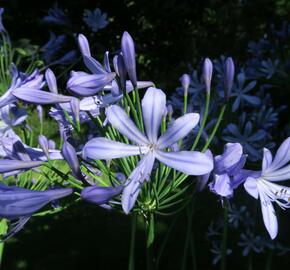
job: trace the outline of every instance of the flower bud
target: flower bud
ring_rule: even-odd
[[[130,79],[134,87],[138,86],[137,85],[136,65],[135,53],[135,49],[134,42],[132,38],[129,33],[125,31],[123,34],[121,42],[121,48],[124,60],[125,65]]]
[[[190,76],[188,74],[184,74],[180,77],[180,81],[184,90],[184,95],[187,95],[188,94],[188,90],[190,83]]]
[[[45,73],[45,78],[50,92],[55,93],[53,94],[58,94],[58,92],[56,78],[52,70],[51,69],[47,69]]]
[[[91,56],[91,54],[89,44],[87,39],[83,34],[79,34],[78,38],[78,42],[81,52],[83,56]]]
[[[73,98],[70,103],[71,108],[76,125],[77,124],[79,123],[80,119],[80,100],[77,98]]]
[[[209,93],[210,93],[211,86],[212,74],[213,70],[213,66],[211,60],[208,58],[207,57],[204,61],[203,68],[203,77],[206,88],[206,92]]]
[[[235,71],[235,67],[233,61],[234,60],[230,57],[228,57],[225,62],[224,73],[224,86],[225,100],[228,101],[230,97],[233,85],[234,75]]]
[[[49,150],[49,146],[47,138],[43,135],[39,135],[38,140],[38,142],[45,155],[48,158],[46,159],[50,159]]]

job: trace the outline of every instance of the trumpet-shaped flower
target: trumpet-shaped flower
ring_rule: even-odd
[[[155,159],[156,159],[168,166],[189,175],[202,175],[210,172],[213,167],[213,160],[203,153],[188,151],[168,152],[165,150],[179,140],[185,137],[197,124],[199,120],[199,114],[195,113],[189,113],[177,119],[165,133],[158,138],[159,129],[163,115],[166,109],[166,97],[162,90],[151,87],[145,92],[142,102],[143,119],[146,131],[146,136],[140,131],[122,108],[117,105],[113,105],[107,109],[106,115],[108,120],[113,127],[136,145],[131,145],[118,142],[104,138],[95,138],[91,140],[84,146],[83,155],[86,158],[111,160],[109,159],[119,158],[136,155],[141,155],[141,159],[136,168],[133,170],[126,183],[122,195],[122,206],[125,213],[129,213],[133,207],[137,198],[138,194],[145,179],[149,180]]]
[[[273,158],[271,153],[268,149],[264,148],[262,166],[262,170],[258,172],[252,172],[252,175],[247,178],[244,184],[244,186],[247,192],[256,199],[260,199],[261,206],[264,224],[271,238],[273,239],[277,236],[278,230],[278,223],[273,204],[275,202],[283,209],[290,207],[290,188],[276,183],[277,182],[290,179],[290,164],[288,164],[290,160],[290,137],[288,137],[281,145],[277,151],[275,157]]]

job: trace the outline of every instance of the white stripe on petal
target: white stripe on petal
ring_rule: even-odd
[[[99,137],[101,138],[95,138],[91,140],[87,143],[86,144],[83,149],[83,158],[98,159],[107,160],[117,158],[125,157],[135,155],[139,155],[145,153],[147,149],[146,147],[134,146],[114,141],[108,139],[103,137]]]
[[[180,139],[184,138],[197,124],[200,118],[199,114],[195,113],[189,113],[187,114],[186,114],[174,121],[173,125],[159,138],[157,143],[159,148],[163,149],[166,147],[170,146],[176,142]]]
[[[116,105],[112,105],[107,109],[106,114],[107,117],[109,121],[113,126],[115,128],[121,133],[132,141],[140,145],[150,144],[149,143],[148,139],[144,136],[136,126],[134,123],[126,113],[120,106]]]
[[[156,151],[156,158],[161,162],[172,168],[182,172],[189,175],[203,175],[212,171],[213,167],[213,160],[205,154],[203,153],[191,151],[168,152],[160,151]]]
[[[262,178],[269,181],[274,181],[274,182],[286,180],[290,179],[290,165],[288,165],[284,167],[274,171],[266,172],[262,174]]]
[[[156,88],[150,87],[146,92],[142,100],[142,109],[144,122],[146,130],[147,136],[150,142],[155,143],[157,142],[157,138],[159,129],[161,122],[161,120],[166,108],[166,96],[162,90]]]

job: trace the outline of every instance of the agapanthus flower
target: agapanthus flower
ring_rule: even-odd
[[[249,95],[249,92],[255,87],[257,82],[256,81],[252,81],[247,84],[246,83],[246,76],[244,72],[240,72],[237,76],[237,85],[236,83],[233,89],[232,97],[236,97],[234,102],[232,106],[232,112],[235,112],[243,102],[244,102],[255,107],[259,106],[261,103],[261,101],[259,97],[253,95]]]
[[[105,28],[108,24],[109,23],[107,19],[107,13],[102,13],[100,9],[98,8],[96,8],[96,9],[92,11],[87,9],[84,10],[84,15],[83,19],[84,21],[93,32],[97,32],[100,28],[101,29]]]
[[[61,25],[68,26],[70,25],[70,21],[65,12],[56,5],[54,7],[49,9],[48,11],[48,15],[47,15],[42,19],[44,23],[57,25]]]
[[[15,102],[17,101],[17,97],[12,93],[17,93],[21,90],[18,89],[24,89],[24,91],[28,89],[35,89],[39,90],[40,89],[44,86],[43,75],[41,75],[37,69],[33,71],[30,75],[18,72],[17,68],[13,64],[12,69],[12,80],[11,84],[9,88],[0,98],[0,108]]]
[[[225,145],[223,154],[215,157],[214,161],[213,180],[209,186],[212,191],[219,195],[223,197],[231,197],[235,188],[241,183],[237,183],[234,178],[240,171],[243,167],[246,161],[246,155],[243,155],[243,150],[242,146],[238,143],[229,143]]]
[[[273,239],[277,236],[278,230],[278,223],[273,204],[275,202],[283,209],[290,207],[290,188],[276,183],[282,181],[290,179],[290,164],[288,164],[290,160],[290,136],[281,145],[277,151],[275,156],[273,159],[271,152],[266,148],[264,148],[263,155],[262,170],[257,172],[253,171],[251,176],[246,179],[244,186],[247,192],[256,199],[260,200],[264,224],[271,238]]]
[[[203,78],[206,88],[207,93],[209,93],[211,88],[211,82],[212,78],[213,66],[211,60],[208,58],[207,57],[204,61],[203,68]]]
[[[24,108],[20,108],[15,104],[10,104],[6,106],[5,106],[0,109],[0,119],[5,122],[6,125],[11,128],[21,124],[26,120],[27,116],[26,110]]]
[[[195,113],[188,113],[174,121],[171,127],[162,135],[158,138],[159,129],[163,115],[166,109],[166,97],[162,90],[150,87],[146,92],[142,100],[142,111],[147,137],[140,131],[122,108],[117,105],[113,105],[107,109],[106,113],[108,120],[115,129],[135,143],[137,145],[130,145],[110,140],[106,138],[96,138],[91,140],[84,146],[83,155],[85,158],[96,159],[103,159],[107,160],[135,155],[141,155],[141,159],[136,168],[134,169],[126,182],[122,196],[122,206],[125,213],[129,213],[135,203],[142,184],[146,178],[149,180],[155,159],[157,159],[168,166],[187,174],[192,175],[202,175],[211,171],[213,167],[213,161],[203,153],[187,151],[169,152],[164,150],[184,137],[195,127],[199,120],[199,115]]]

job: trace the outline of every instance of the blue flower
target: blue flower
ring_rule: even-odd
[[[234,86],[234,91],[231,96],[236,98],[232,106],[232,112],[235,112],[243,102],[247,102],[246,103],[256,107],[260,105],[261,101],[259,97],[254,96],[247,94],[255,87],[257,82],[256,81],[252,81],[247,84],[246,83],[246,77],[244,72],[242,70],[237,76],[237,82]]]
[[[101,29],[105,28],[108,24],[109,23],[107,19],[107,13],[102,13],[100,9],[98,8],[97,8],[93,11],[86,9],[84,10],[84,14],[83,19],[84,21],[93,32],[97,32],[100,28]]]
[[[69,19],[63,10],[57,7],[57,5],[53,6],[55,7],[49,9],[48,11],[48,15],[46,16],[42,19],[44,23],[58,25],[66,26],[70,26],[70,21]]]

